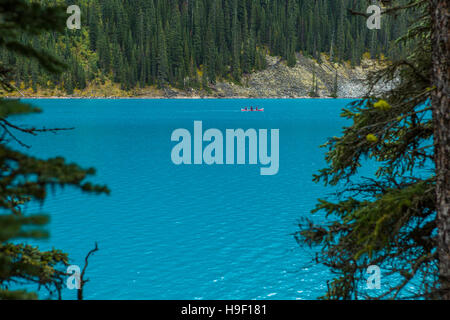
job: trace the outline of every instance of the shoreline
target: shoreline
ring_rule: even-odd
[[[139,99],[146,100],[205,100],[209,99],[212,100],[227,100],[225,99],[234,100],[247,100],[268,99],[266,100],[275,99],[284,99],[288,100],[303,99],[354,99],[356,100],[364,98],[360,97],[339,97],[335,98],[331,97],[311,97],[307,96],[289,97],[248,97],[232,96],[228,97],[206,96],[176,96],[172,97],[156,96],[145,96],[123,97],[81,97],[59,96],[21,96],[19,97],[2,97],[5,99],[26,99],[33,100],[31,99],[40,100],[50,99],[61,100],[65,99],[96,100],[111,100],[118,99],[116,100],[124,99],[135,100]]]

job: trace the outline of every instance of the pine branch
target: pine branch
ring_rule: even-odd
[[[90,256],[94,253],[99,250],[97,242],[95,244],[95,248],[89,251],[85,258],[85,264],[82,271],[80,275],[80,287],[78,290],[77,295],[77,299],[79,300],[83,300],[83,293],[84,285],[90,280],[88,279],[84,280],[85,273],[88,266],[88,260]]]

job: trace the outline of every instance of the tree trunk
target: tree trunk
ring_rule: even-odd
[[[437,179],[436,183],[438,236],[438,248],[440,285],[442,290],[440,296],[443,299],[450,300],[450,185],[450,118],[449,101],[450,56],[449,25],[448,18],[449,12],[448,8],[449,4],[448,0],[430,0],[430,4],[432,23],[432,48],[433,52],[432,56],[433,64],[433,84],[436,88],[432,97],[432,101],[434,128],[435,155],[436,175]]]

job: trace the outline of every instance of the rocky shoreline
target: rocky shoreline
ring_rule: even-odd
[[[210,86],[209,91],[189,89],[185,91],[173,88],[155,89],[156,88],[146,89],[146,88],[120,94],[102,95],[97,94],[95,90],[87,91],[71,95],[51,94],[30,94],[20,95],[16,93],[8,97],[15,98],[58,99],[106,99],[168,99],[247,99],[251,98],[264,99],[276,98],[295,99],[311,99],[310,92],[315,88],[313,78],[317,83],[317,98],[346,98],[353,99],[362,97],[368,90],[364,82],[369,71],[377,67],[373,60],[363,59],[360,66],[352,66],[347,62],[338,64],[330,61],[326,55],[322,54],[320,62],[297,53],[297,64],[293,67],[288,67],[285,61],[278,57],[267,56],[267,69],[243,76],[241,84],[219,81],[214,85]],[[335,84],[337,84],[336,96],[333,96]]]

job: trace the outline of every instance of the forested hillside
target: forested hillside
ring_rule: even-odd
[[[36,38],[23,38],[23,42],[33,42],[35,46],[48,51],[61,58],[68,66],[68,71],[59,76],[49,75],[37,63],[0,50],[0,60],[15,68],[15,85],[19,88],[63,88],[69,95],[76,89],[83,90],[88,84],[108,81],[120,84],[122,90],[155,85],[161,87],[170,86],[182,89],[191,88],[206,88],[220,79],[239,82],[242,75],[266,68],[266,54],[281,56],[290,67],[296,64],[295,54],[299,52],[310,57],[320,58],[320,52],[327,53],[335,61],[350,61],[357,66],[364,52],[370,52],[373,58],[383,54],[387,56],[400,55],[407,49],[393,42],[406,28],[408,23],[405,17],[383,17],[381,30],[368,30],[365,17],[349,15],[348,7],[364,13],[368,5],[367,1],[359,0],[147,0],[85,0],[76,2],[82,9],[82,21],[81,30],[66,30],[64,35],[50,34]],[[56,1],[47,0],[48,5]],[[69,6],[73,1],[66,1]]]

